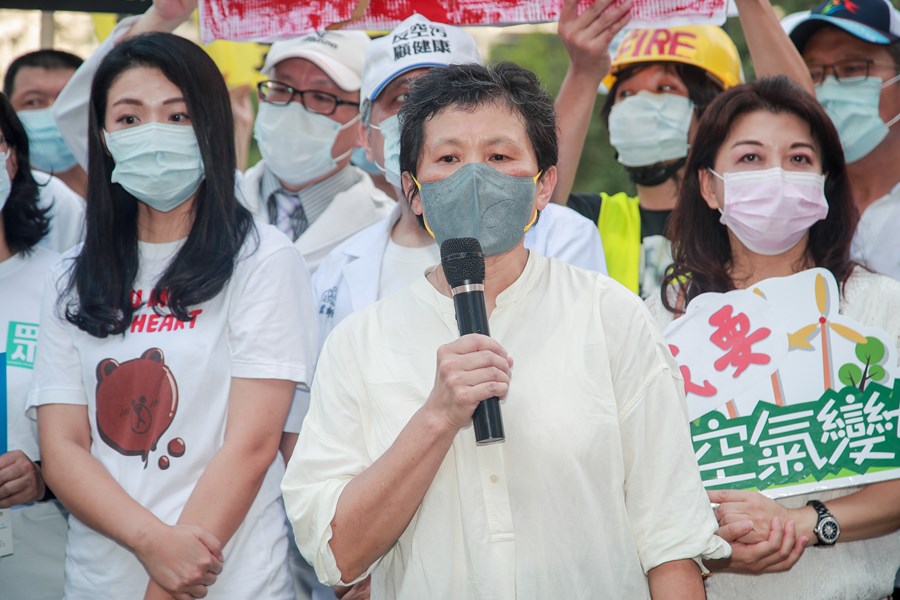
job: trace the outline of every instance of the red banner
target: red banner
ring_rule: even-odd
[[[390,30],[413,13],[418,13],[433,21],[458,25],[500,25],[556,21],[559,17],[562,0],[310,0],[302,2],[295,0],[200,0],[201,34],[205,43],[217,39],[244,40],[273,40],[296,36],[310,31],[337,28],[373,30]],[[633,24],[662,26],[682,23],[724,22],[728,0],[635,0],[632,15]],[[580,0],[579,5],[583,11],[593,0]]]

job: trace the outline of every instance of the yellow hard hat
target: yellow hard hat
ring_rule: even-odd
[[[639,63],[675,62],[696,66],[706,71],[720,81],[726,89],[740,83],[742,79],[740,58],[737,49],[728,34],[721,27],[709,25],[695,25],[653,29],[633,29],[628,31],[620,44],[612,61],[610,73],[602,80],[607,89],[611,89],[616,79],[615,74],[622,69]]]

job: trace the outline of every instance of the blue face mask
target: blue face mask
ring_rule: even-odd
[[[479,241],[485,256],[493,256],[510,250],[524,237],[524,233],[533,225],[537,217],[534,203],[538,174],[533,177],[517,177],[504,174],[483,163],[469,163],[462,166],[450,176],[437,181],[421,183],[412,178],[419,190],[423,207],[426,228],[439,244],[450,238],[472,237]]]
[[[643,91],[618,102],[613,106],[609,116],[609,129],[610,143],[618,152],[618,162],[628,167],[641,167],[686,157],[688,152],[688,133],[694,112],[694,104],[690,99],[670,93],[656,94]]]
[[[365,153],[365,149],[361,147],[357,147],[352,151],[351,156],[350,163],[371,175],[380,174],[381,170],[375,162],[369,160]]]
[[[110,133],[103,131],[108,150],[116,164],[110,181],[119,184],[128,192],[157,211],[168,212],[176,208],[195,194],[204,178],[204,167],[196,137],[191,126],[153,122]]]
[[[816,96],[837,128],[847,163],[854,163],[870,153],[887,137],[890,127],[900,119],[899,114],[886,123],[881,118],[879,112],[880,93],[882,89],[900,80],[899,75],[883,83],[878,77],[856,78],[851,82],[840,83],[832,76],[828,76],[823,83],[816,88]]]
[[[369,125],[374,129],[379,130],[382,134],[384,143],[383,148],[384,165],[382,169],[388,182],[395,187],[402,188],[399,158],[400,156],[400,127],[398,115],[393,115],[383,120],[379,125]]]
[[[50,173],[63,173],[76,165],[77,161],[66,145],[57,127],[50,108],[35,110],[24,110],[17,113],[26,131],[29,142],[29,157],[31,164],[35,169]]]

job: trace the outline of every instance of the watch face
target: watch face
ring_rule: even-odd
[[[819,522],[817,534],[821,543],[826,544],[834,544],[837,540],[840,533],[840,526],[834,518],[829,516],[824,518]]]

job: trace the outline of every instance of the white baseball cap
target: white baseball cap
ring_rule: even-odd
[[[276,65],[283,60],[291,58],[301,58],[309,60],[325,72],[337,86],[346,91],[355,91],[360,89],[366,51],[371,42],[367,34],[361,31],[335,31],[313,32],[291,40],[278,41],[272,44],[261,72],[264,76],[271,76]]]
[[[453,64],[483,63],[473,38],[459,27],[433,22],[418,14],[413,14],[388,34],[371,42],[366,50],[365,63],[361,88],[361,98],[370,101],[375,99],[389,82],[401,74],[417,68],[445,66]]]

